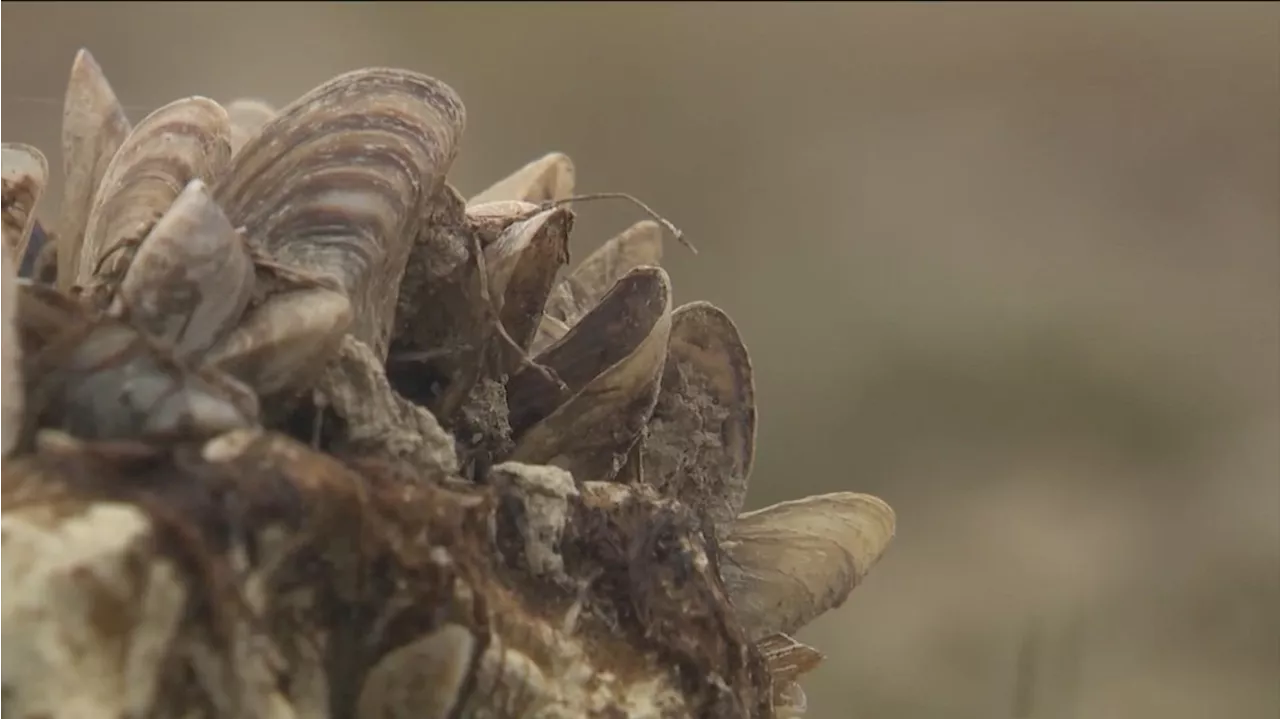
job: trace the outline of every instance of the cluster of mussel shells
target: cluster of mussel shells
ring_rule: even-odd
[[[774,670],[778,709],[799,712],[805,700],[794,680],[821,657],[788,635],[843,600],[881,555],[894,531],[893,512],[875,497],[851,493],[821,495],[742,513],[757,432],[752,367],[739,332],[725,313],[704,301],[675,306],[668,274],[660,267],[664,227],[645,219],[612,238],[566,273],[575,169],[566,155],[549,153],[467,201],[444,181],[464,133],[464,105],[446,84],[410,71],[368,68],[338,76],[281,109],[247,99],[223,106],[202,96],[176,100],[131,125],[93,57],[82,50],[73,66],[62,127],[65,183],[52,232],[36,220],[36,208],[50,175],[44,155],[28,145],[4,144],[4,449],[6,457],[38,453],[51,436],[83,442],[165,442],[207,439],[245,426],[292,434],[318,451],[339,451],[343,437],[313,429],[328,411],[319,378],[341,353],[357,348],[400,401],[431,413],[456,443],[456,472],[478,482],[496,461],[559,466],[580,481],[644,483],[702,513],[723,557],[718,565],[738,617]]]

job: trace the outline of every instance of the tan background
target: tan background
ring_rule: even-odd
[[[752,506],[821,490],[854,489],[878,493],[899,510],[899,542],[849,603],[803,633],[831,656],[808,682],[813,717],[1134,719],[1265,718],[1280,716],[1280,10],[1277,4],[1050,5],[486,4],[8,4],[3,10],[3,136],[54,150],[65,74],[78,46],[92,49],[134,118],[182,94],[257,95],[281,104],[340,71],[373,64],[402,65],[447,79],[467,101],[471,123],[452,180],[469,193],[545,150],[562,149],[577,159],[581,190],[630,190],[673,218],[702,247],[702,255],[668,251],[680,299],[709,298],[737,318],[755,358],[762,420]],[[638,217],[624,206],[583,205],[573,247],[580,254]]]

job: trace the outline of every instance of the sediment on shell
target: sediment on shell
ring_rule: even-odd
[[[657,401],[640,451],[644,481],[660,491],[706,513],[714,527],[718,540],[725,539],[745,502],[754,455],[756,424],[756,408],[753,373],[749,356],[735,325],[724,312],[708,303],[694,302],[673,311],[669,345]]]

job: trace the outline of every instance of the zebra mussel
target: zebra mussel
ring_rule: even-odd
[[[17,716],[72,716],[86,707],[133,716],[577,717],[796,716],[806,703],[797,679],[822,657],[790,635],[846,598],[884,552],[894,532],[894,513],[877,498],[851,493],[821,495],[744,513],[757,425],[753,369],[740,333],[725,312],[703,301],[676,306],[662,260],[663,226],[639,221],[569,269],[576,169],[566,154],[550,152],[468,200],[446,181],[466,128],[463,103],[447,84],[411,71],[376,68],[342,74],[278,110],[258,100],[178,99],[131,125],[97,63],[83,50],[73,64],[62,128],[66,184],[52,233],[35,219],[49,168],[38,149],[4,144],[4,633],[6,708]]]

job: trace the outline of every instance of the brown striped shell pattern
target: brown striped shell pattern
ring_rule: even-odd
[[[62,124],[63,198],[47,235],[35,218],[49,172],[44,155],[26,144],[3,145],[4,238],[3,315],[4,452],[7,459],[65,450],[69,442],[221,442],[247,432],[295,437],[289,453],[388,457],[480,484],[542,487],[553,504],[570,495],[606,505],[640,488],[702,517],[709,549],[739,623],[772,675],[771,707],[779,716],[800,714],[805,701],[796,679],[822,657],[790,635],[848,597],[885,550],[894,532],[894,513],[879,498],[848,492],[814,496],[743,513],[758,423],[752,364],[738,329],[723,311],[705,301],[675,305],[669,276],[661,267],[664,228],[652,220],[638,221],[568,269],[575,170],[567,155],[549,153],[467,200],[445,181],[462,139],[466,116],[459,96],[439,80],[401,69],[363,69],[339,75],[278,110],[258,100],[177,99],[131,125],[97,62],[81,50],[71,72]],[[596,700],[521,677],[521,696],[458,691],[520,671],[495,634],[484,648],[457,624],[445,624],[387,655],[369,671],[356,708],[357,716],[530,716],[557,702],[582,709]],[[554,527],[526,546],[523,565],[555,576],[564,572]],[[20,687],[12,700],[16,717],[57,697],[24,695]]]

